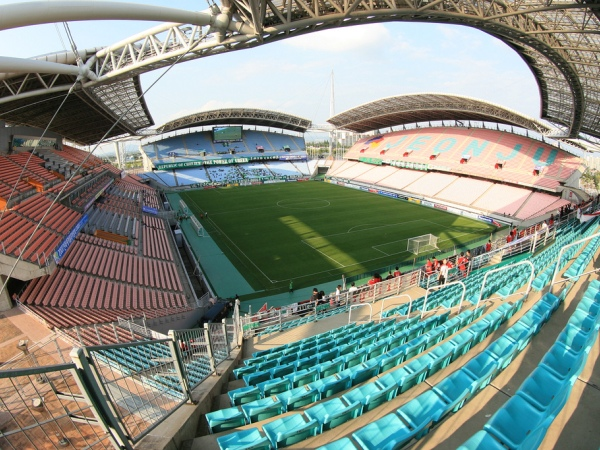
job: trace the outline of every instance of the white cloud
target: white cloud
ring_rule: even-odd
[[[299,49],[316,52],[333,52],[337,53],[354,52],[360,52],[375,48],[379,48],[388,44],[391,38],[389,31],[384,24],[367,24],[369,25],[352,26],[336,29],[325,30],[304,35],[292,38],[285,41],[286,45]]]

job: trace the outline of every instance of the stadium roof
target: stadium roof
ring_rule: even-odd
[[[541,117],[561,127],[565,137],[576,138],[585,135],[600,138],[600,3],[592,0],[567,1],[531,0],[525,1],[473,0],[468,1],[450,0],[441,1],[415,0],[404,2],[358,2],[308,0],[299,2],[283,2],[279,0],[231,0],[222,11],[217,2],[208,11],[198,12],[140,4],[103,1],[102,8],[91,8],[89,2],[56,0],[52,2],[23,2],[0,6],[0,30],[37,24],[87,20],[151,20],[167,22],[108,46],[79,54],[80,65],[75,57],[65,58],[31,64],[34,60],[0,57],[0,104],[10,104],[0,109],[7,121],[16,121],[20,116],[8,115],[8,111],[36,103],[36,96],[47,97],[49,93],[67,92],[77,77],[79,89],[88,92],[96,87],[134,79],[137,75],[176,63],[256,46],[321,30],[375,22],[402,21],[457,24],[473,27],[499,39],[516,51],[530,68],[537,81],[541,98]],[[118,98],[113,98],[110,103],[120,106],[112,109],[105,104],[94,103],[95,109],[104,110],[123,110]],[[93,121],[77,119],[82,127],[94,126]],[[78,137],[89,142],[102,133]],[[56,126],[51,131],[62,132]]]
[[[51,122],[50,129],[73,142],[84,145],[90,145],[105,139],[126,135],[135,135],[137,131],[150,126],[154,123],[142,94],[139,76],[119,80],[115,83],[92,86],[88,88],[74,89],[72,93],[62,92],[53,92],[50,87],[54,84],[70,83],[75,84],[76,76],[71,74],[54,75],[42,77],[33,77],[27,75],[16,77],[0,77],[0,98],[33,86],[41,90],[43,94],[34,98],[24,96],[9,102],[0,102],[0,119],[16,125],[22,125],[44,129]]]
[[[411,123],[446,120],[469,120],[499,123],[518,126],[524,128],[537,131],[543,135],[554,130],[540,121],[495,104],[472,98],[462,96],[431,93],[416,94],[388,97],[364,104],[336,115],[327,121],[333,125],[340,128],[360,133]]]
[[[230,108],[199,112],[176,119],[165,124],[158,128],[158,133],[164,133],[176,130],[198,126],[238,124],[239,125],[252,125],[268,127],[273,127],[303,133],[312,125],[310,120],[279,112],[258,109],[240,108]]]

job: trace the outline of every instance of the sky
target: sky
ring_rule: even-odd
[[[323,125],[330,116],[331,79],[333,72],[336,113],[385,97],[426,92],[465,95],[498,104],[539,119],[540,107],[539,89],[531,72],[519,55],[499,40],[475,29],[453,25],[397,22],[356,26],[318,32],[253,48],[195,60],[174,66],[146,95],[146,102],[157,126],[175,118],[196,112],[221,108],[246,107],[274,110],[302,117]],[[0,55],[24,58],[63,50],[69,46],[63,24],[51,24],[1,31]],[[104,22],[71,22],[69,28],[78,49],[106,46],[158,24],[153,22],[108,21]],[[143,3],[192,10],[204,10],[208,5],[205,1],[177,0],[149,0]],[[142,88],[146,90],[165,68],[142,75]],[[16,2],[0,0],[0,17],[2,5]]]

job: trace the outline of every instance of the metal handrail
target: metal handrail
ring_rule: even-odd
[[[479,307],[480,301],[481,303],[483,293],[488,276],[492,273],[503,271],[520,265],[530,265],[531,271],[527,288],[524,295],[528,295],[531,289],[531,285],[533,281],[535,273],[535,267],[531,261],[527,260],[522,260],[522,261],[495,269],[488,271],[485,273],[481,288],[480,290],[476,307]]]
[[[410,314],[410,313],[412,306],[412,301],[413,301],[411,296],[407,294],[402,294],[394,298],[398,299],[404,297],[408,297],[409,299],[409,307],[407,315],[407,319]],[[383,315],[384,307],[386,300],[392,299],[394,297],[388,297],[382,301],[380,313],[380,318],[379,323],[380,321],[380,324],[383,319]]]
[[[368,322],[370,322],[372,319],[372,304],[370,303],[362,303],[355,305],[351,305],[349,309],[348,322],[349,325],[351,322],[351,314],[353,309],[365,306],[368,306],[370,310],[369,318]]]
[[[434,289],[441,289],[452,285],[459,284],[462,286],[463,290],[459,304],[459,308],[458,309],[457,314],[460,313],[461,307],[466,294],[466,286],[464,282],[458,280],[445,284],[428,287],[426,291],[422,309],[421,312],[421,318],[423,318],[426,311],[428,296],[429,292]],[[410,310],[409,313],[410,315]]]

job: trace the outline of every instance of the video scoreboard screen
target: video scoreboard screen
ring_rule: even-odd
[[[242,126],[223,126],[221,127],[213,127],[212,131],[214,143],[237,142],[242,141]]]

